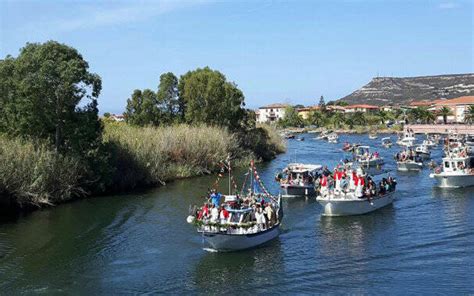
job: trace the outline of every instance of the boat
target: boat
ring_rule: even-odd
[[[280,184],[281,190],[283,191],[282,196],[285,197],[310,196],[314,196],[316,191],[315,190],[315,181],[318,175],[318,171],[321,170],[322,166],[315,164],[291,163],[283,170],[283,172],[277,175],[276,179]]]
[[[376,133],[370,133],[369,135],[369,139],[377,139],[378,137]]]
[[[409,131],[406,131],[401,137],[400,135],[398,139],[396,142],[398,145],[406,147],[413,147],[416,141],[416,138],[415,138],[413,133]]]
[[[373,153],[370,152],[370,147],[368,146],[359,146],[355,148],[354,156],[354,160],[360,164],[360,166],[365,167],[375,167],[380,166],[384,164],[384,159],[377,152]]]
[[[229,176],[229,195],[225,196],[225,200],[221,207],[222,209],[218,219],[214,219],[212,215],[210,217],[205,215],[205,205],[199,211],[195,206],[190,210],[190,214],[187,218],[187,222],[194,225],[197,229],[197,231],[211,248],[217,251],[237,251],[256,247],[266,243],[278,237],[280,232],[280,225],[283,218],[283,212],[281,196],[275,196],[270,194],[265,187],[256,170],[253,162],[252,162],[240,195],[231,193],[231,181],[232,179],[230,165],[228,166]],[[267,223],[258,223],[252,219],[258,215],[261,217],[262,211],[255,212],[254,207],[259,208],[258,204],[265,204],[272,209],[272,220]],[[245,184],[249,176],[250,178],[249,186],[246,192]],[[226,218],[221,216],[225,208],[228,217]]]
[[[435,147],[437,145],[434,141],[430,139],[427,139],[423,141],[422,144],[423,145],[430,148]]]
[[[467,147],[464,149],[452,151],[448,151],[446,157],[442,158],[442,166],[435,169],[434,173],[430,174],[430,177],[435,179],[439,185],[436,186],[443,188],[457,188],[474,186],[474,156],[467,154]]]
[[[349,142],[345,142],[343,146],[342,151],[347,152],[354,152],[357,147],[361,146],[361,145],[356,143],[350,144]]]
[[[423,144],[415,147],[415,151],[416,155],[420,157],[421,159],[425,160],[430,159],[431,155],[431,151],[430,151],[429,147]]]
[[[372,196],[362,195],[361,192],[364,192],[363,188],[357,193],[358,189],[352,190],[332,191],[328,192],[324,190],[320,190],[319,194],[315,200],[323,207],[323,216],[345,216],[366,214],[374,211],[393,203],[395,198],[394,194],[396,186],[396,182],[393,180],[388,190],[378,191]],[[363,179],[367,179],[365,175],[362,175]]]
[[[295,140],[299,141],[303,141],[306,139],[304,137],[300,137]]]
[[[415,160],[405,160],[403,161],[397,161],[397,169],[400,171],[418,171],[422,169],[423,168],[423,164],[422,162],[418,162]]]
[[[337,134],[338,133],[332,133],[328,135],[327,139],[329,143],[336,143],[338,142],[338,138],[339,138]]]
[[[383,147],[388,148],[390,148],[393,144],[390,137],[385,137],[381,139],[381,143]]]
[[[325,140],[329,137],[327,136],[333,132],[329,130],[325,130],[321,132],[318,137],[315,138],[319,140],[321,140],[319,139]]]
[[[325,196],[318,196],[316,200],[323,208],[323,216],[339,216],[360,215],[369,213],[393,203],[394,199],[394,192],[388,192],[383,195],[370,198],[357,198],[353,192],[347,193],[332,193]]]
[[[285,135],[285,138],[288,139],[295,139],[295,135],[290,133],[289,133]]]

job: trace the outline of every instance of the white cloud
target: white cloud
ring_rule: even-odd
[[[81,29],[90,29],[99,27],[117,25],[142,21],[146,21],[154,17],[178,10],[188,8],[194,6],[208,3],[211,0],[159,0],[155,1],[133,1],[129,2],[124,5],[116,6],[112,8],[104,8],[97,5],[89,7],[82,11],[80,15],[74,18],[64,18],[54,19],[39,23],[30,23],[23,28],[24,31],[49,32],[69,32]]]
[[[450,9],[457,8],[459,5],[457,3],[451,2],[442,2],[444,3],[440,3],[438,7],[441,9]]]

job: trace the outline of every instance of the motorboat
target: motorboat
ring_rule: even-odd
[[[347,152],[354,152],[357,147],[362,146],[359,144],[355,144],[357,143],[351,144],[349,142],[345,142],[343,146],[342,151]]]
[[[295,139],[295,135],[291,133],[289,133],[285,135],[285,138],[288,139]]]
[[[303,141],[306,139],[304,137],[300,137],[295,140],[299,141]]]
[[[415,147],[415,151],[416,155],[420,157],[421,159],[425,160],[430,159],[431,155],[431,152],[429,148],[430,147],[423,144]]]
[[[430,139],[427,139],[423,141],[422,144],[423,145],[430,148],[435,147],[437,145],[434,141]]]
[[[386,148],[390,148],[393,144],[390,137],[386,137],[382,138],[381,142],[382,146]]]
[[[367,214],[390,204],[395,200],[394,191],[388,192],[382,195],[378,195],[370,198],[367,197],[361,198],[356,197],[354,192],[342,193],[331,193],[324,196],[318,196],[316,200],[323,208],[323,216],[343,216]]]
[[[282,196],[284,197],[315,196],[315,181],[318,175],[318,171],[322,169],[323,166],[316,164],[290,163],[283,171],[277,175],[276,180],[280,183],[280,187],[282,191]]]
[[[217,211],[215,205],[211,210],[209,215],[206,214],[207,204],[198,210],[195,206],[190,209],[190,214],[187,218],[187,222],[194,225],[197,229],[197,231],[211,248],[217,251],[237,251],[256,247],[266,243],[278,237],[280,232],[280,225],[283,218],[283,209],[281,196],[277,196],[271,195],[265,187],[258,174],[252,161],[249,172],[246,176],[251,178],[248,187],[248,192],[243,185],[241,195],[231,193],[230,189],[231,179],[229,168],[229,195],[225,196],[225,202],[218,207],[221,209],[217,216],[212,213]],[[265,219],[266,215],[259,207],[264,204],[270,211],[272,219],[263,223]],[[261,219],[259,223],[257,216]],[[225,211],[226,215],[222,215]]]
[[[430,174],[430,177],[435,179],[438,183],[438,187],[445,188],[458,188],[465,187],[474,186],[474,156],[468,155],[467,149],[460,150],[462,151],[457,150],[453,152],[447,152],[447,156],[442,159],[442,166],[435,169],[434,173]]]
[[[325,140],[329,137],[327,136],[333,132],[329,130],[325,130],[321,132],[317,138],[316,136],[316,139],[320,139]]]
[[[407,159],[408,160],[401,161],[397,161],[397,169],[400,171],[418,171],[422,169],[423,167],[423,163],[415,160],[411,160]]]
[[[407,137],[402,137],[397,140],[396,143],[401,146],[408,147],[413,147],[415,144],[416,138],[411,136],[405,136]]]
[[[377,139],[378,137],[376,133],[370,133],[369,135],[369,139]]]
[[[377,153],[379,152],[371,153],[370,151],[370,147],[368,146],[359,146],[355,148],[354,156],[354,160],[360,164],[360,166],[365,167],[375,167],[380,166],[384,164],[384,159]]]
[[[327,139],[329,143],[336,143],[338,142],[338,138],[339,138],[337,134],[338,133],[332,133],[328,135]]]

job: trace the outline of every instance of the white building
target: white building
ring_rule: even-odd
[[[257,117],[257,121],[258,123],[262,123],[275,122],[283,118],[285,114],[285,110],[289,105],[285,104],[281,104],[277,103],[278,104],[272,104],[262,107],[260,107],[258,111],[256,113]]]

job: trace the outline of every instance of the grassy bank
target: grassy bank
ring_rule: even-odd
[[[108,150],[110,171],[113,176],[108,176],[109,182],[102,193],[122,192],[141,187],[159,185],[177,179],[207,174],[217,170],[217,163],[231,155],[234,165],[246,165],[252,159],[267,159],[285,150],[284,142],[273,128],[264,126],[243,134],[232,134],[226,129],[217,127],[180,125],[164,127],[135,127],[121,123],[106,123],[103,140]],[[30,141],[0,137],[0,205],[13,205],[23,208],[31,206],[37,207],[56,204],[77,198],[88,196],[95,188],[94,180],[88,179],[84,163],[77,159],[56,153],[51,146],[44,144],[36,144]]]

